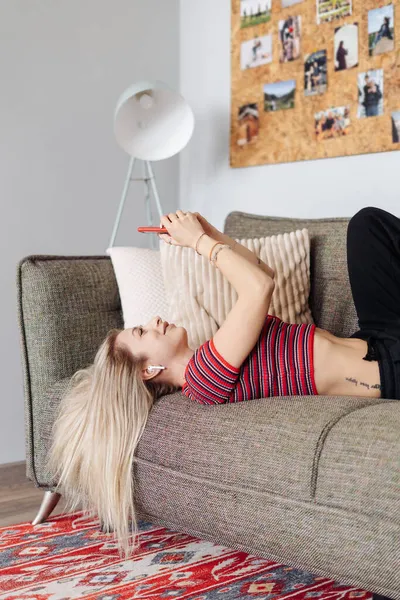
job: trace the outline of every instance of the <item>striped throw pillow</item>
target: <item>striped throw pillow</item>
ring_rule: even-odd
[[[170,245],[160,240],[160,251],[162,272],[168,307],[168,321],[185,328],[188,333],[188,344],[194,350],[212,337],[223,323],[238,298],[236,291],[218,268],[213,266],[207,258],[198,255],[193,249]],[[306,228],[288,233],[259,238],[235,239],[249,249],[275,270],[275,287],[268,314],[276,316],[289,323],[314,323],[309,305],[310,285],[310,243],[308,230]]]

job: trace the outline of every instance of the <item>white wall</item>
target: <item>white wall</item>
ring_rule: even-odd
[[[365,205],[379,206],[400,216],[398,174],[400,167],[400,152],[394,152],[330,159],[234,169],[229,167],[230,86],[230,0],[183,0],[181,4],[180,53],[181,92],[193,107],[196,119],[196,128],[191,142],[181,155],[180,170],[180,208],[201,213],[221,230],[226,215],[233,210],[265,215],[303,217],[350,216]]]
[[[0,4],[0,69],[1,73],[0,116],[0,197],[2,216],[0,288],[1,296],[0,322],[2,342],[0,346],[0,464],[25,460],[22,373],[17,323],[16,266],[21,258],[30,254],[104,254],[110,238],[129,158],[116,144],[113,135],[113,110],[119,95],[129,84],[141,79],[160,79],[175,88],[179,88],[179,0],[67,0],[3,0]],[[146,223],[141,184],[135,182],[136,192],[131,193],[116,244],[149,246],[149,237],[136,232],[137,225]],[[164,213],[176,210],[178,194],[178,157],[154,165]],[[160,222],[154,208],[155,223]]]

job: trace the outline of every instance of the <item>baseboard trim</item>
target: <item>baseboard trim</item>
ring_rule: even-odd
[[[17,466],[21,466],[26,464],[26,460],[22,460],[24,461],[20,461],[7,463],[0,464],[0,469],[3,469]]]

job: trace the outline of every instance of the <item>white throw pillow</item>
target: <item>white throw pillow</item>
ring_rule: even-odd
[[[207,258],[198,255],[193,249],[170,245],[160,239],[160,248],[162,271],[168,304],[168,321],[185,328],[188,333],[188,344],[194,350],[213,336],[225,320],[238,298],[236,291],[218,268],[213,266]],[[308,230],[306,228],[288,233],[259,238],[237,239],[239,243],[250,249],[275,271],[275,288],[267,314],[276,316],[289,323],[314,323],[308,301],[310,292],[310,243]]]
[[[168,320],[168,305],[163,280],[159,250],[135,247],[113,247],[106,250],[111,258],[119,290],[125,328],[130,328],[137,325],[143,325],[158,314],[164,320]]]

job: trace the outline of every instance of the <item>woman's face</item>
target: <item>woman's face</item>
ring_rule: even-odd
[[[156,316],[147,323],[131,328],[125,329],[118,334],[117,341],[123,343],[134,354],[147,354],[149,357],[149,364],[169,366],[174,358],[184,350],[188,348],[188,343],[187,330],[183,327],[179,327],[162,320],[160,316]]]

